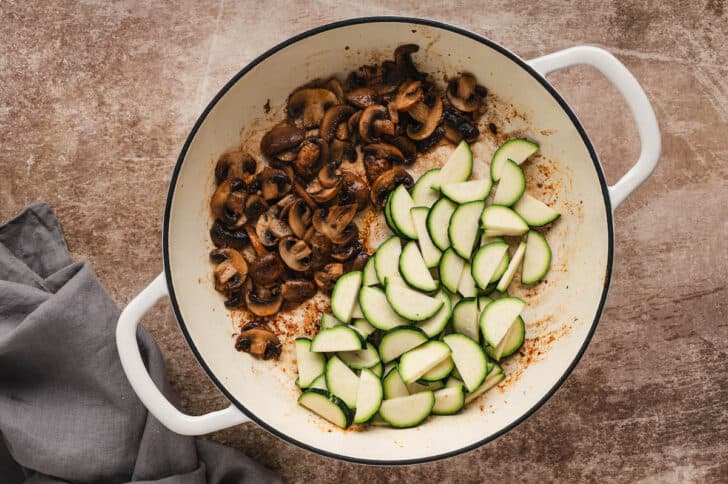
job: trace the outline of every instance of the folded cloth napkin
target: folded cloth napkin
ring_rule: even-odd
[[[178,435],[168,430],[149,414],[133,392],[122,370],[115,345],[114,330],[120,312],[95,276],[88,262],[72,262],[58,220],[47,205],[37,202],[0,228],[0,438],[0,482],[99,482],[106,483],[139,482],[199,484],[205,483],[280,482],[275,475],[236,451],[213,443]],[[159,350],[147,332],[140,326],[138,341],[152,378],[166,396],[172,397]]]

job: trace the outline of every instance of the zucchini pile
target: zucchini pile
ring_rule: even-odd
[[[543,278],[550,267],[551,251],[546,239],[531,227],[540,227],[558,219],[559,213],[525,193],[526,181],[520,165],[538,150],[538,145],[526,139],[511,139],[494,152],[488,180],[471,180],[473,161],[469,145],[462,141],[442,168],[430,170],[420,177],[410,193],[402,184],[391,193],[384,208],[385,218],[394,235],[379,246],[362,271],[349,272],[337,280],[331,299],[331,314],[322,314],[321,330],[313,339],[297,338],[298,386],[303,390],[298,403],[341,428],[366,423],[402,428],[414,427],[431,415],[451,415],[506,378],[500,362],[520,349],[525,339],[525,325],[521,315],[526,302],[506,293],[520,266],[522,284],[535,284]],[[512,250],[504,237],[520,238]]]

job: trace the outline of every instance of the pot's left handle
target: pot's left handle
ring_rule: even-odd
[[[149,412],[166,427],[175,432],[184,435],[200,435],[216,431],[249,421],[250,419],[233,405],[221,410],[198,416],[193,416],[182,413],[161,393],[151,378],[143,362],[136,339],[137,326],[145,313],[159,300],[168,294],[164,273],[162,273],[127,305],[120,315],[116,330],[116,342],[122,366],[132,387]]]

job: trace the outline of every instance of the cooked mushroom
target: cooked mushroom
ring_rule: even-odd
[[[318,204],[327,204],[333,201],[337,196],[341,187],[340,178],[332,187],[326,187],[321,183],[319,179],[314,179],[308,186],[306,190],[309,196]]]
[[[364,165],[366,174],[370,184],[373,184],[381,174],[391,169],[394,163],[401,163],[405,161],[404,154],[396,147],[386,143],[373,143],[364,146],[362,150],[364,157]]]
[[[339,103],[344,103],[344,91],[343,86],[340,80],[336,77],[332,77],[324,83],[322,87],[326,88],[333,92],[336,96]]]
[[[342,205],[357,204],[357,210],[362,210],[367,206],[369,195],[369,188],[363,178],[354,172],[344,170],[341,174],[342,184],[339,194],[338,203]]]
[[[362,250],[362,246],[358,240],[352,240],[351,242],[335,246],[332,250],[331,257],[335,260],[343,262],[348,260],[355,256]]]
[[[314,128],[318,127],[322,120],[325,110],[338,103],[338,101],[335,93],[327,89],[319,88],[304,88],[296,91],[289,97],[287,106],[288,116],[294,119],[303,116],[303,128]]]
[[[357,271],[363,270],[367,262],[371,256],[370,254],[364,251],[360,251],[353,259],[349,261],[345,264],[345,268],[346,272]]]
[[[310,247],[305,241],[292,237],[287,237],[280,240],[278,247],[281,258],[286,265],[291,269],[298,272],[306,271],[311,266],[311,257],[312,251]]]
[[[399,70],[408,77],[412,79],[417,79],[421,80],[427,77],[426,74],[420,73],[416,68],[412,60],[411,55],[419,50],[419,46],[415,44],[406,44],[398,46],[395,50],[394,55],[395,63]]]
[[[357,155],[356,151],[353,145],[350,141],[344,141],[337,139],[333,139],[330,145],[330,162],[338,166],[343,162],[351,163],[356,161]]]
[[[213,272],[215,280],[215,289],[219,292],[227,294],[232,292],[241,288],[247,277],[248,271],[248,266],[245,260],[237,250],[228,248],[214,249],[210,254],[210,258],[216,265]]]
[[[388,117],[388,111],[386,107],[381,105],[373,105],[366,108],[362,113],[358,125],[358,133],[361,140],[367,143],[374,143],[378,141],[382,135],[395,135],[395,125]]]
[[[417,151],[422,153],[428,151],[435,146],[444,138],[445,130],[442,125],[438,125],[432,134],[428,137],[420,141],[416,141]]]
[[[448,84],[447,97],[451,105],[460,111],[469,113],[476,111],[480,108],[483,99],[478,91],[483,92],[482,90],[477,89],[477,83],[475,77],[469,73],[463,73],[457,78],[452,79]]]
[[[363,161],[367,179],[370,185],[371,185],[384,173],[392,169],[393,165],[391,161],[385,158],[367,157],[365,156]]]
[[[347,124],[350,134],[354,135],[358,135],[359,126],[359,122],[363,111],[357,111],[348,119]]]
[[[223,223],[216,219],[210,230],[210,236],[213,243],[216,247],[227,248],[233,248],[239,250],[250,244],[250,239],[245,228],[232,228],[226,227]]]
[[[330,107],[324,114],[319,131],[319,136],[329,143],[337,133],[337,129],[341,126],[346,128],[347,135],[342,138],[343,139],[348,138],[348,130],[347,121],[355,111],[353,107],[341,104]]]
[[[291,235],[292,233],[291,228],[285,223],[276,217],[270,209],[269,211],[261,215],[256,223],[256,234],[263,245],[269,247],[276,245],[280,239]]]
[[[315,273],[314,276],[314,280],[319,289],[330,295],[336,282],[343,274],[343,264],[339,263],[328,263],[322,270]]]
[[[295,303],[301,303],[309,299],[315,295],[317,288],[313,282],[307,280],[297,279],[285,281],[281,286],[281,293],[284,301]]]
[[[417,148],[415,144],[408,137],[404,136],[398,136],[389,140],[392,145],[399,149],[403,156],[403,162],[406,164],[411,164],[415,161],[417,154]]]
[[[245,205],[245,213],[247,217],[251,220],[257,220],[259,216],[267,211],[269,207],[266,201],[260,195],[254,194],[247,197]]]
[[[273,128],[264,135],[261,140],[260,145],[261,152],[268,157],[277,157],[280,153],[288,151],[298,147],[305,137],[305,131],[298,127],[286,124],[282,124]]]
[[[370,198],[373,204],[379,208],[383,207],[390,193],[400,184],[404,184],[407,189],[411,189],[414,184],[412,176],[401,167],[395,167],[380,175],[371,187]],[[314,220],[315,222],[315,213]]]
[[[268,253],[257,258],[250,263],[249,268],[249,273],[250,277],[256,286],[265,287],[269,287],[277,284],[283,274],[284,268],[283,264],[279,256],[274,253]]]
[[[303,199],[297,198],[290,206],[288,213],[288,223],[293,233],[299,238],[303,238],[308,227],[310,226],[312,217],[312,210]]]
[[[238,351],[243,351],[264,359],[279,358],[281,351],[281,344],[276,335],[268,329],[263,327],[252,327],[254,328],[246,329],[239,334],[236,340],[235,347]]]
[[[324,266],[330,255],[332,247],[332,244],[329,238],[322,234],[314,231],[307,239],[312,251],[311,258],[311,269],[317,270]]]
[[[480,133],[476,125],[469,116],[460,112],[453,108],[448,106],[445,110],[443,116],[445,131],[445,135],[450,142],[457,143],[463,139],[470,143],[475,141],[479,137]]]
[[[266,167],[259,175],[259,180],[261,184],[261,191],[263,198],[267,201],[277,200],[290,191],[291,187],[291,180],[287,174],[281,170]]]
[[[247,194],[244,190],[245,187],[242,181],[238,179],[226,179],[217,187],[212,197],[210,206],[214,216],[230,227],[240,227],[247,222],[247,218],[244,211]]]
[[[408,111],[414,104],[424,100],[424,93],[422,89],[422,82],[418,80],[403,84],[399,89],[396,96],[390,104],[395,109],[398,111]]]
[[[245,291],[245,304],[249,311],[258,316],[269,316],[278,312],[282,303],[282,297],[278,286],[266,287],[262,287],[256,286]]]
[[[345,94],[346,101],[360,109],[364,109],[369,106],[377,104],[379,99],[375,90],[368,87],[359,87],[351,90]]]
[[[349,205],[336,205],[329,207],[317,209],[314,213],[312,222],[315,229],[326,236],[333,241],[334,239],[339,237],[344,230],[352,221],[357,211],[357,207],[354,203]]]
[[[341,179],[341,175],[336,165],[329,163],[331,164],[324,165],[319,172],[317,177],[319,182],[323,187],[328,188],[332,187],[339,183]]]
[[[238,290],[230,292],[227,296],[227,298],[224,302],[225,307],[229,309],[240,309],[245,307],[244,292],[243,290]]]
[[[258,256],[262,256],[269,253],[268,251],[259,238],[256,232],[256,228],[250,225],[246,225],[244,230],[246,230],[252,247]]]
[[[439,96],[435,95],[431,107],[422,102],[415,103],[409,112],[418,122],[418,124],[411,124],[407,126],[407,136],[414,140],[422,140],[430,136],[437,127],[440,122],[442,116],[443,108],[442,100]],[[422,120],[422,112],[415,112],[415,106],[418,110],[427,109],[426,117]]]
[[[318,170],[320,166],[328,162],[329,154],[328,143],[320,138],[312,137],[305,140],[300,146],[295,162],[296,173],[301,176],[307,178],[313,176]]]
[[[358,237],[358,226],[353,222],[351,222],[342,230],[331,237],[331,241],[335,244],[339,245],[343,245],[348,244]],[[335,247],[332,251],[332,255],[336,251]]]
[[[258,168],[258,163],[252,156],[245,152],[237,150],[233,150],[222,154],[216,163],[215,174],[218,184],[227,179],[237,179],[242,180],[247,186],[253,181]]]

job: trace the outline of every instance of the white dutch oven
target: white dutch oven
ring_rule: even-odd
[[[526,62],[493,42],[473,33],[437,22],[402,18],[362,18],[329,25],[303,33],[271,49],[247,66],[222,88],[202,114],[185,143],[173,173],[164,218],[164,271],[128,305],[121,315],[116,333],[121,361],[134,390],[152,414],[172,431],[189,435],[204,434],[252,420],[279,437],[320,454],[356,462],[376,464],[410,464],[451,456],[477,447],[505,433],[536,411],[560,386],[583,354],[597,325],[608,291],[613,255],[612,211],[652,173],[660,155],[660,135],[653,109],[638,82],[618,60],[604,50],[592,47],[575,47]],[[507,367],[507,372],[518,376],[456,416],[432,418],[419,427],[405,430],[376,427],[361,431],[339,431],[296,404],[292,380],[266,362],[259,362],[233,349],[231,320],[209,281],[208,199],[212,189],[211,162],[225,149],[240,143],[240,131],[260,116],[263,102],[282,103],[292,89],[314,78],[336,73],[341,75],[372,60],[372,53],[387,54],[403,43],[415,43],[424,48],[415,58],[421,71],[453,73],[470,70],[493,93],[529,118],[528,126],[520,132],[540,143],[542,155],[558,167],[550,176],[559,181],[555,205],[563,214],[548,234],[555,256],[548,284],[530,301],[523,319],[541,324],[528,327],[528,337],[553,340],[527,368]],[[607,186],[593,146],[572,110],[543,76],[549,72],[579,64],[592,65],[608,78],[623,95],[635,119],[642,146],[639,160],[616,185]],[[210,378],[232,403],[228,408],[200,416],[184,415],[165,399],[146,372],[135,340],[136,327],[145,312],[163,296],[169,296],[185,340]]]

